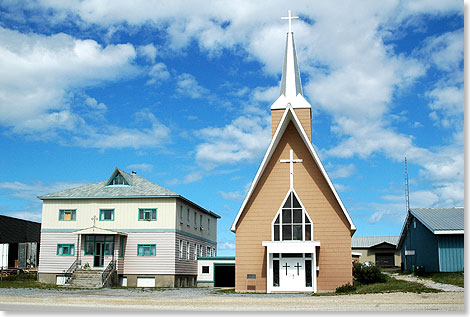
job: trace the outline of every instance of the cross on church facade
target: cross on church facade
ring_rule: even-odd
[[[297,263],[294,267],[298,268],[297,269],[297,275],[299,275],[299,268],[303,267],[301,266],[300,266],[298,262]]]
[[[286,270],[286,276],[288,273],[287,269],[290,267],[286,262],[284,266],[283,266]]]
[[[288,159],[281,159],[280,162],[283,163],[289,163],[290,165],[290,189],[293,189],[293,164],[295,163],[299,163],[303,162],[303,159],[293,159],[293,151],[294,150],[290,149],[290,158]]]
[[[281,17],[281,19],[285,20],[289,20],[289,33],[293,32],[292,31],[292,19],[297,19],[300,17],[296,16],[291,16],[291,10],[288,10],[288,17]]]

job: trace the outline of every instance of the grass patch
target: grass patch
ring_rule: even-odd
[[[464,287],[464,274],[461,272],[452,272],[446,273],[442,272],[444,273],[425,273],[420,276],[421,277],[430,279],[435,282],[439,283],[455,285],[455,286]]]
[[[365,285],[356,285],[356,289],[346,292],[336,293],[339,294],[362,294],[385,293],[403,292],[420,293],[436,293],[442,291],[430,288],[416,282],[411,282],[402,280],[398,280],[392,277],[386,276],[385,282],[381,283],[377,283]]]
[[[57,285],[44,283],[41,283],[37,281],[33,280],[5,280],[5,277],[1,283],[0,281],[0,288],[29,288],[50,289],[59,289],[64,287],[62,287]]]

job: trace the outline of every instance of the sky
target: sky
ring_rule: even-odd
[[[218,255],[234,255],[235,235],[229,230],[271,139],[270,105],[279,97],[287,23],[281,19],[290,10],[299,17],[292,24],[305,97],[312,105],[312,142],[357,229],[355,236],[399,235],[406,215],[404,158],[407,157],[411,208],[464,206],[464,3],[460,1],[423,0],[409,1],[265,1],[62,1],[58,0],[26,1],[3,0],[0,4],[0,150],[0,214],[41,222],[42,203],[36,196],[108,179],[116,167],[130,171],[173,191],[218,214]]]

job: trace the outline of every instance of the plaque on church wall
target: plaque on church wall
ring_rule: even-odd
[[[256,274],[247,274],[247,279],[256,279]]]

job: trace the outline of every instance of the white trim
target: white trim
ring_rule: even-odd
[[[352,251],[352,255],[355,256],[362,256],[362,254],[363,253],[359,252]]]
[[[350,230],[354,232],[356,228],[333,185],[316,152],[312,144],[309,140],[307,135],[293,109],[292,106],[288,106],[285,111],[278,126],[271,142],[254,179],[231,227],[231,231],[235,232],[238,221],[247,203],[258,183],[260,179],[282,136],[289,122],[292,121],[312,156],[327,182],[348,221],[350,225]]]
[[[464,234],[464,230],[437,230],[433,232],[435,233],[434,234],[450,235],[453,234]]]

